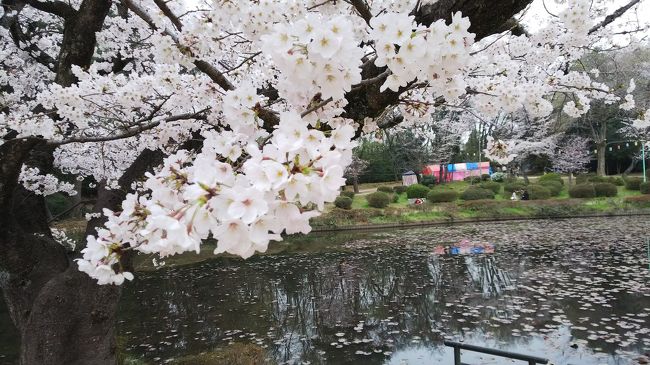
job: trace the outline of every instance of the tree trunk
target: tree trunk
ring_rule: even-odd
[[[568,186],[571,187],[572,185],[573,176],[573,172],[569,172],[568,179]]]
[[[606,176],[606,161],[605,157],[606,147],[606,142],[602,141],[604,142],[599,142],[597,145],[597,172],[598,176]]]
[[[12,321],[21,335],[20,365],[111,365],[116,363],[115,328],[115,318],[121,287],[109,285],[101,286],[84,273],[80,272],[63,247],[52,238],[49,226],[43,197],[26,190],[17,181],[23,163],[38,167],[44,174],[50,170],[52,161],[52,152],[37,139],[13,139],[0,145],[0,206],[6,207],[0,211],[0,275],[0,284]],[[130,187],[132,182],[162,160],[162,153],[144,150],[118,181],[121,187]],[[127,188],[116,190],[99,190],[94,210],[99,212],[104,208],[117,210],[126,195]],[[86,228],[86,234],[94,234],[97,227],[105,222],[100,217],[90,221]],[[131,263],[123,262],[128,269]]]
[[[358,177],[354,176],[356,177],[353,177],[353,190],[355,194],[358,194],[359,192],[359,188]]]
[[[623,175],[626,175],[632,172],[636,166],[640,159],[639,158],[636,154],[635,156],[633,156],[632,160],[629,166],[624,170]]]

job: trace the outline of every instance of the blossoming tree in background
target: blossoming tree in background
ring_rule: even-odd
[[[572,185],[572,178],[574,173],[582,172],[586,170],[586,165],[592,160],[593,156],[589,148],[589,140],[585,138],[577,136],[571,136],[566,138],[560,143],[557,146],[554,152],[550,155],[551,159],[551,163],[555,171],[569,174],[569,185]]]
[[[226,252],[247,258],[284,234],[310,231],[309,220],[337,197],[356,137],[382,127],[427,123],[436,107],[462,108],[488,119],[500,114],[524,111],[533,118],[544,118],[554,109],[547,95],[564,93],[577,101],[565,103],[569,114],[581,115],[593,100],[625,103],[602,84],[593,81],[589,73],[567,69],[566,65],[580,58],[587,48],[612,41],[611,27],[640,29],[646,24],[616,22],[621,15],[634,11],[640,0],[632,0],[615,9],[606,2],[574,1],[536,32],[527,31],[519,22],[533,0],[485,1],[347,1],[294,0],[278,1],[211,1],[193,5],[182,1],[96,0],[3,0],[0,16],[0,135],[0,200],[0,268],[5,274],[0,282],[13,321],[21,333],[23,364],[109,364],[114,362],[114,316],[120,291],[118,285],[133,278],[130,260],[135,252],[163,256],[201,250],[201,242],[210,236],[218,242],[214,253]],[[87,241],[76,263],[51,232],[45,214],[43,195],[70,187],[51,180],[53,169],[99,181],[98,198],[86,229]]]

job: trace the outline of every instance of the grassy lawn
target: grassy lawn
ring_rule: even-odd
[[[564,187],[559,195],[545,200],[511,201],[510,196],[502,188],[493,200],[485,200],[465,201],[461,199],[448,203],[426,203],[420,206],[410,206],[405,193],[399,195],[397,202],[389,204],[388,208],[380,209],[369,207],[366,198],[367,193],[362,195],[356,195],[353,200],[352,209],[347,211],[336,208],[313,220],[313,226],[331,226],[365,224],[405,223],[411,222],[444,221],[458,219],[479,218],[542,217],[565,216],[604,213],[619,213],[642,210],[650,212],[650,195],[643,195],[637,190],[629,190],[622,186],[617,186],[617,197],[601,197],[585,199],[575,199],[570,197],[568,191],[568,179],[563,177]],[[431,191],[456,191],[459,195],[471,185],[468,181],[457,181],[431,187]],[[360,188],[374,191],[379,186],[398,186],[400,183],[376,183],[365,184]],[[538,177],[531,177],[529,182],[536,184]]]

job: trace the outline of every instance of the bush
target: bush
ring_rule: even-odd
[[[620,177],[611,176],[607,178],[607,182],[608,182],[617,186],[624,186],[625,184],[625,183],[624,179]]]
[[[631,190],[640,190],[640,185],[643,181],[641,178],[637,177],[627,177],[625,180],[625,185],[626,189]]]
[[[592,198],[596,196],[595,190],[592,184],[579,184],[569,189],[569,195],[573,198]]]
[[[464,178],[463,181],[468,182],[471,184],[477,184],[481,182],[481,178],[478,176],[468,176]]]
[[[377,189],[377,191],[388,193],[393,193],[394,190],[393,189],[391,186],[379,186]]]
[[[434,176],[428,175],[424,175],[421,179],[421,180],[420,184],[425,186],[430,187],[436,184],[436,180]]]
[[[405,192],[406,192],[407,188],[406,186],[401,185],[399,186],[395,186],[393,187],[393,191],[397,194],[401,194]]]
[[[422,198],[426,198],[427,195],[430,189],[425,186],[420,184],[413,184],[408,187],[406,191],[407,196],[409,199]]]
[[[646,182],[642,182],[639,186],[640,186],[640,190],[642,194],[650,194],[650,183]]]
[[[486,182],[482,182],[479,186],[484,189],[487,189],[492,191],[496,194],[498,194],[500,192],[501,188],[501,184],[497,183],[498,182],[487,181]]]
[[[335,199],[334,204],[335,206],[339,208],[348,210],[351,209],[353,200],[349,197],[345,196],[340,196]]]
[[[390,193],[389,196],[390,197],[392,202],[395,203],[397,203],[399,200],[399,195],[395,193]]]
[[[549,181],[556,181],[563,185],[564,185],[564,182],[560,174],[556,173],[548,173],[539,177],[538,182],[541,183]]]
[[[596,175],[591,173],[589,174],[581,174],[576,176],[576,185],[578,185],[585,184],[589,182],[591,178],[596,177]]]
[[[355,192],[353,191],[344,191],[339,195],[347,197],[351,199],[353,199],[355,195]]]
[[[458,198],[458,194],[456,191],[450,190],[445,190],[443,191],[430,191],[427,196],[427,201],[432,202],[430,203],[445,202],[450,202],[454,201]]]
[[[555,180],[547,180],[549,181],[544,181],[539,184],[540,185],[546,187],[550,192],[551,196],[556,196],[560,195],[560,194],[563,189],[563,185],[557,181]]]
[[[521,190],[525,188],[526,184],[522,181],[516,181],[514,182],[504,184],[504,195],[506,192],[509,196],[510,195],[515,191]]]
[[[594,185],[594,189],[597,197],[614,197],[617,195],[618,191],[617,186],[613,184],[605,182],[603,183],[595,183]]]
[[[382,192],[373,192],[375,193],[367,194],[366,199],[370,207],[377,208],[383,208],[387,207],[391,200],[391,198],[388,193]]]
[[[587,181],[593,183],[602,183],[607,182],[607,178],[602,176],[599,176],[595,175],[597,176],[592,176],[588,177]]]
[[[470,187],[465,190],[461,195],[462,200],[471,200],[490,199],[494,199],[494,191],[478,187]]]
[[[492,181],[497,182],[503,182],[506,178],[507,175],[505,173],[501,172],[494,172],[490,177]]]
[[[483,181],[487,181],[491,179],[491,176],[488,174],[482,174],[481,176],[481,180]]]
[[[551,195],[551,194],[550,190],[546,187],[542,185],[529,185],[527,189],[527,190],[529,194],[529,199],[532,200],[542,200],[549,199]]]

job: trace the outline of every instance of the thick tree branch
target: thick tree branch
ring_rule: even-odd
[[[372,14],[368,6],[365,1],[366,0],[351,0],[351,3],[360,15],[369,26],[370,22],[371,17],[372,19]]]
[[[605,17],[605,19],[591,28],[587,34],[591,34],[604,27],[608,25],[624,14],[628,10],[640,2],[640,0],[631,0],[630,2],[623,6],[619,8],[611,14]]]
[[[77,12],[72,6],[65,2],[61,1],[45,1],[29,0],[25,0],[25,3],[38,10],[46,12],[60,17],[66,19],[73,17]]]
[[[210,109],[206,108],[195,113],[188,113],[172,116],[159,121],[152,122],[144,125],[141,124],[127,129],[121,133],[95,137],[82,137],[72,138],[61,141],[54,141],[48,142],[48,145],[57,146],[73,143],[92,143],[113,141],[132,137],[144,132],[152,129],[158,126],[163,122],[169,122],[192,119],[205,119],[204,113]]]

